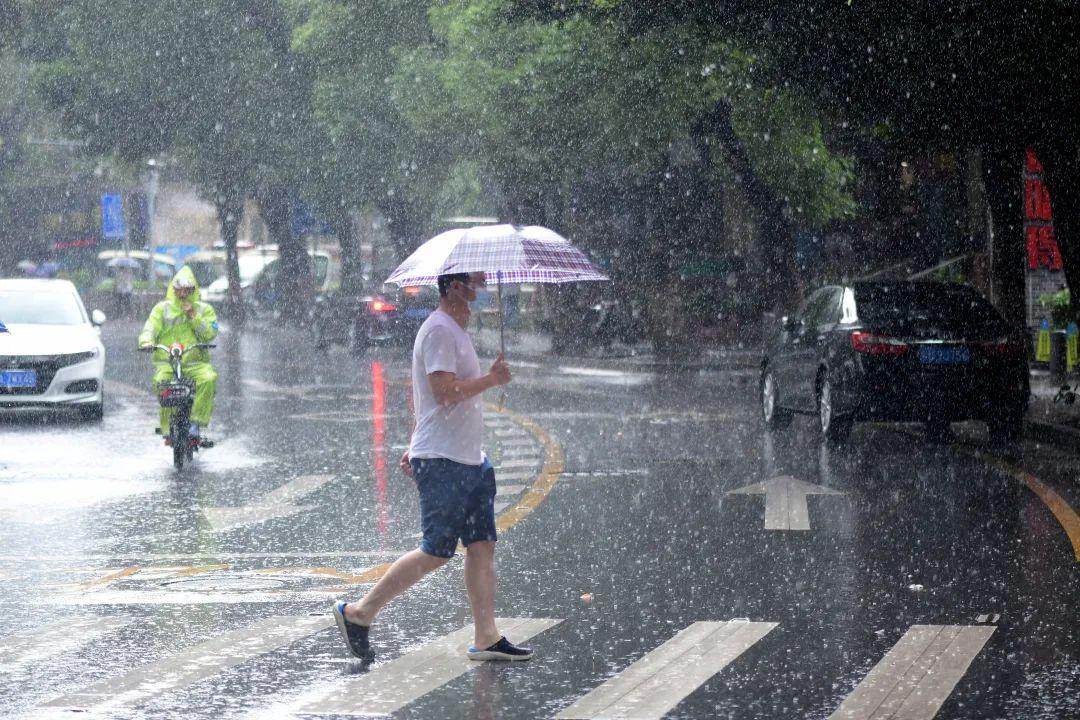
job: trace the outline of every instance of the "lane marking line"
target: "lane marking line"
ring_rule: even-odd
[[[694,622],[675,636],[596,688],[556,715],[561,720],[592,720],[596,718],[634,718],[638,720],[660,719],[700,686],[726,667],[778,625],[774,622],[752,622],[744,620]]]
[[[1016,479],[1034,493],[1052,513],[1066,534],[1072,546],[1075,559],[1080,563],[1080,517],[1064,498],[1044,482],[1029,472],[1013,465],[995,456],[971,449],[974,454],[981,460]]]
[[[932,720],[995,630],[992,626],[914,625],[875,666],[829,718],[830,720],[886,720],[893,718],[908,720]]]
[[[276,488],[243,506],[231,507],[204,507],[200,510],[214,532],[224,532],[239,528],[260,524],[269,520],[293,516],[312,508],[294,503],[318,491],[334,479],[335,475],[325,474],[312,474],[298,477]]]
[[[48,701],[42,706],[84,709],[132,705],[191,685],[258,656],[278,649],[333,625],[333,620],[328,615],[315,616],[272,617],[257,622],[243,629],[232,631],[196,644],[160,660],[134,669],[121,675],[103,680],[75,693]]]
[[[139,572],[141,566],[135,565],[123,569],[109,574],[100,578],[79,583],[80,590],[89,590],[98,587],[104,587],[116,580],[131,576]]]
[[[954,441],[949,446],[968,454],[1012,477],[1033,492],[1050,511],[1064,531],[1072,546],[1075,559],[1080,563],[1080,516],[1059,494],[1043,481],[1029,472],[991,453]],[[922,435],[907,428],[897,427],[882,423],[874,423],[877,427],[918,439]]]
[[[300,699],[291,710],[297,714],[313,714],[387,716],[482,664],[468,659],[464,651],[474,638],[472,625],[426,643],[388,662],[378,665],[365,674],[351,677],[345,682],[337,680],[325,690],[321,688]],[[505,633],[521,643],[560,623],[559,619],[535,618],[497,618],[496,622]]]

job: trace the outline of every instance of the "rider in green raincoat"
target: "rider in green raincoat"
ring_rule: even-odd
[[[170,346],[177,342],[189,347],[197,343],[209,343],[217,336],[219,327],[214,309],[207,303],[201,302],[198,284],[191,269],[185,265],[176,273],[167,290],[166,299],[154,306],[138,338],[139,349],[147,349],[153,345]],[[217,374],[210,362],[208,350],[198,349],[185,354],[182,361],[182,369],[185,376],[194,380],[196,389],[194,403],[191,411],[192,435],[199,438],[199,429],[209,424],[215,398]],[[155,367],[154,386],[172,376],[166,352],[155,350],[153,357]],[[168,436],[172,408],[161,408],[159,421],[162,435]]]

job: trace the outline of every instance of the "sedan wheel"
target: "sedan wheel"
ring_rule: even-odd
[[[820,428],[823,436],[827,442],[834,445],[846,441],[852,428],[852,421],[848,418],[836,416],[833,400],[833,391],[831,381],[826,377],[821,379],[818,395],[818,404]]]
[[[777,402],[778,398],[776,380],[771,370],[766,370],[760,384],[760,404],[763,421],[768,429],[782,429],[790,425],[792,418],[791,412],[778,406]]]

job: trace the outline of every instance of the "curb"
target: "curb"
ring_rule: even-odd
[[[1080,452],[1080,430],[1056,424],[1029,420],[1027,424],[1027,429],[1029,438],[1045,443],[1062,445],[1076,451]]]

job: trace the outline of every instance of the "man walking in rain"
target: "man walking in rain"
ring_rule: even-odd
[[[494,551],[497,538],[494,513],[495,473],[482,450],[483,420],[481,394],[486,390],[511,382],[510,370],[501,353],[488,372],[482,375],[473,343],[465,330],[470,314],[470,306],[485,283],[484,273],[463,273],[438,276],[440,304],[417,331],[412,358],[413,396],[416,420],[409,450],[401,457],[401,469],[415,480],[419,493],[423,539],[420,547],[398,558],[365,597],[356,603],[336,602],[332,611],[350,654],[369,662],[375,657],[369,645],[369,629],[379,610],[430,572],[441,567],[454,555],[459,541],[465,546],[465,583],[474,621],[474,645],[466,650],[469,659],[516,661],[531,659],[532,649],[514,645],[498,632],[495,621],[495,588]]]
[[[154,345],[169,346],[177,342],[189,347],[195,344],[211,342],[218,333],[219,327],[213,307],[201,301],[197,281],[191,269],[185,265],[176,274],[169,284],[165,299],[154,306],[138,338],[139,350],[149,351]],[[209,361],[207,350],[199,349],[187,353],[182,360],[184,375],[195,381],[195,396],[191,412],[191,437],[198,438],[201,446],[210,447],[213,443],[200,435],[200,430],[209,424],[216,392],[217,373]],[[155,364],[154,387],[172,376],[165,352],[157,350],[153,359]],[[159,415],[160,431],[167,439],[169,435],[169,422],[174,408],[162,407]]]

